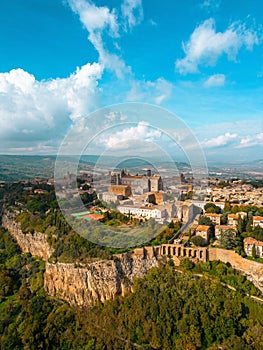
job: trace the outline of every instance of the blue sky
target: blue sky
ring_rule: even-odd
[[[108,104],[128,102],[143,102],[156,104],[169,110],[181,118],[197,137],[209,160],[248,161],[262,158],[263,142],[263,26],[262,20],[263,6],[261,0],[187,0],[183,1],[161,0],[44,0],[1,0],[0,5],[0,153],[43,154],[54,153],[70,126],[82,116]],[[174,125],[163,125],[164,129],[172,129]]]

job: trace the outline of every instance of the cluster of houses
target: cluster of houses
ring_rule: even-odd
[[[222,215],[214,213],[205,213],[205,216],[210,219],[215,226],[215,238],[218,239],[225,233],[230,230],[231,230],[235,236],[237,233],[238,219],[241,218],[243,219],[247,217],[247,212],[239,212],[235,214],[228,214],[227,224],[222,226],[221,221]],[[263,242],[257,241],[250,237],[249,236],[249,240],[244,240],[244,248],[247,255],[252,255],[252,250],[251,245],[255,244],[256,248],[257,256],[263,257],[262,249],[263,245]],[[211,236],[211,231],[210,226],[206,225],[198,225],[195,230],[195,234],[202,237],[207,244]],[[252,225],[254,229],[257,226],[263,228],[263,216],[253,216]]]
[[[243,180],[238,180],[229,182],[227,186],[222,188],[219,185],[220,181],[214,181],[210,178],[210,186],[207,190],[207,196],[209,199],[209,201],[216,202],[223,202],[227,201],[231,203],[241,204],[246,203],[247,205],[251,205],[262,206],[263,202],[263,187],[256,188],[251,184],[243,183]]]
[[[246,237],[244,240],[244,249],[247,255],[249,256],[253,256],[253,246],[255,250],[255,256],[261,258],[263,258],[263,242],[261,241],[259,241],[251,237]]]

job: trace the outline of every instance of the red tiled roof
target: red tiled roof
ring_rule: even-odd
[[[257,240],[251,237],[247,237],[244,239],[244,243],[251,244],[256,244],[257,242]]]
[[[221,215],[222,214],[210,213],[205,213],[205,216],[220,217]]]
[[[122,176],[122,178],[123,179],[128,178],[126,179],[139,178],[143,178],[143,176],[139,175],[126,175]]]
[[[240,217],[236,214],[228,214],[228,218],[238,219]]]
[[[210,228],[210,226],[206,225],[198,225],[196,229],[196,231],[208,231]]]

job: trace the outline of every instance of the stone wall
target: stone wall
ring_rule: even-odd
[[[256,287],[260,289],[263,294],[263,264],[243,258],[232,250],[228,250],[216,248],[208,248],[208,260],[212,261],[215,260],[219,260],[225,263],[229,262],[232,266],[234,268],[242,272]]]

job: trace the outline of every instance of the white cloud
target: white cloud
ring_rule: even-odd
[[[206,9],[208,12],[216,10],[220,7],[221,3],[221,0],[204,0],[200,5],[200,7]]]
[[[39,81],[31,74],[21,69],[14,69],[6,73],[0,73],[0,138],[3,146],[4,142],[14,149],[19,142],[41,144],[42,141],[46,141],[54,139],[54,142],[62,137],[71,123],[79,117],[84,115],[99,106],[100,92],[97,85],[102,73],[102,68],[98,63],[90,64],[89,63],[78,69],[67,78],[59,79],[60,78],[44,81]],[[23,147],[27,147],[24,143]]]
[[[225,75],[223,74],[216,74],[212,76],[211,76],[205,81],[204,86],[210,88],[208,87],[212,87],[223,86],[225,83]]]
[[[142,1],[140,0],[124,0],[122,5],[121,6],[122,15],[124,19],[127,23],[125,26],[126,30],[127,28],[127,24],[130,29],[135,26],[139,24],[143,19],[143,14]]]
[[[123,78],[125,73],[129,72],[131,68],[126,67],[125,63],[122,58],[115,54],[108,51],[105,46],[105,42],[103,41],[102,36],[105,33],[112,38],[119,38],[119,29],[118,18],[116,10],[114,8],[111,12],[107,6],[98,7],[90,1],[86,0],[67,0],[73,12],[79,16],[80,20],[90,35],[87,37],[99,54],[99,63],[105,68],[111,71],[115,72],[118,78]]]
[[[101,33],[105,29],[109,29],[109,35],[113,37],[117,37],[118,35],[119,26],[117,20],[117,15],[115,10],[110,11],[108,7],[104,6],[102,7],[98,7],[88,0],[67,0],[72,10],[79,15],[81,21],[86,28],[90,32],[97,32]]]
[[[195,29],[187,43],[183,43],[183,49],[185,53],[185,58],[176,60],[176,67],[181,74],[193,73],[197,73],[199,65],[214,66],[221,55],[226,54],[229,60],[235,60],[241,47],[244,47],[248,50],[252,50],[254,45],[258,45],[260,41],[259,35],[255,29],[246,27],[246,25],[238,22],[233,23],[223,32],[216,32],[215,23],[214,19],[210,18],[202,23]]]
[[[159,139],[163,133],[161,131],[153,128],[146,122],[142,121],[136,126],[129,127],[111,134],[107,137],[102,140],[100,140],[107,148],[119,150],[127,149],[131,147],[131,145],[137,144],[141,142],[143,143],[148,142],[154,142],[155,139]]]
[[[254,135],[249,135],[242,138],[239,145],[238,144],[237,148],[243,148],[255,146],[263,146],[263,133],[259,133]]]
[[[147,101],[151,103],[161,104],[162,102],[170,97],[172,93],[173,85],[169,82],[163,78],[159,78],[155,81],[131,81],[132,88],[128,93],[126,97],[127,101]]]
[[[237,134],[232,134],[228,132],[225,133],[225,134],[206,140],[205,140],[200,144],[205,148],[213,148],[226,146],[230,144],[239,137],[238,136]]]

